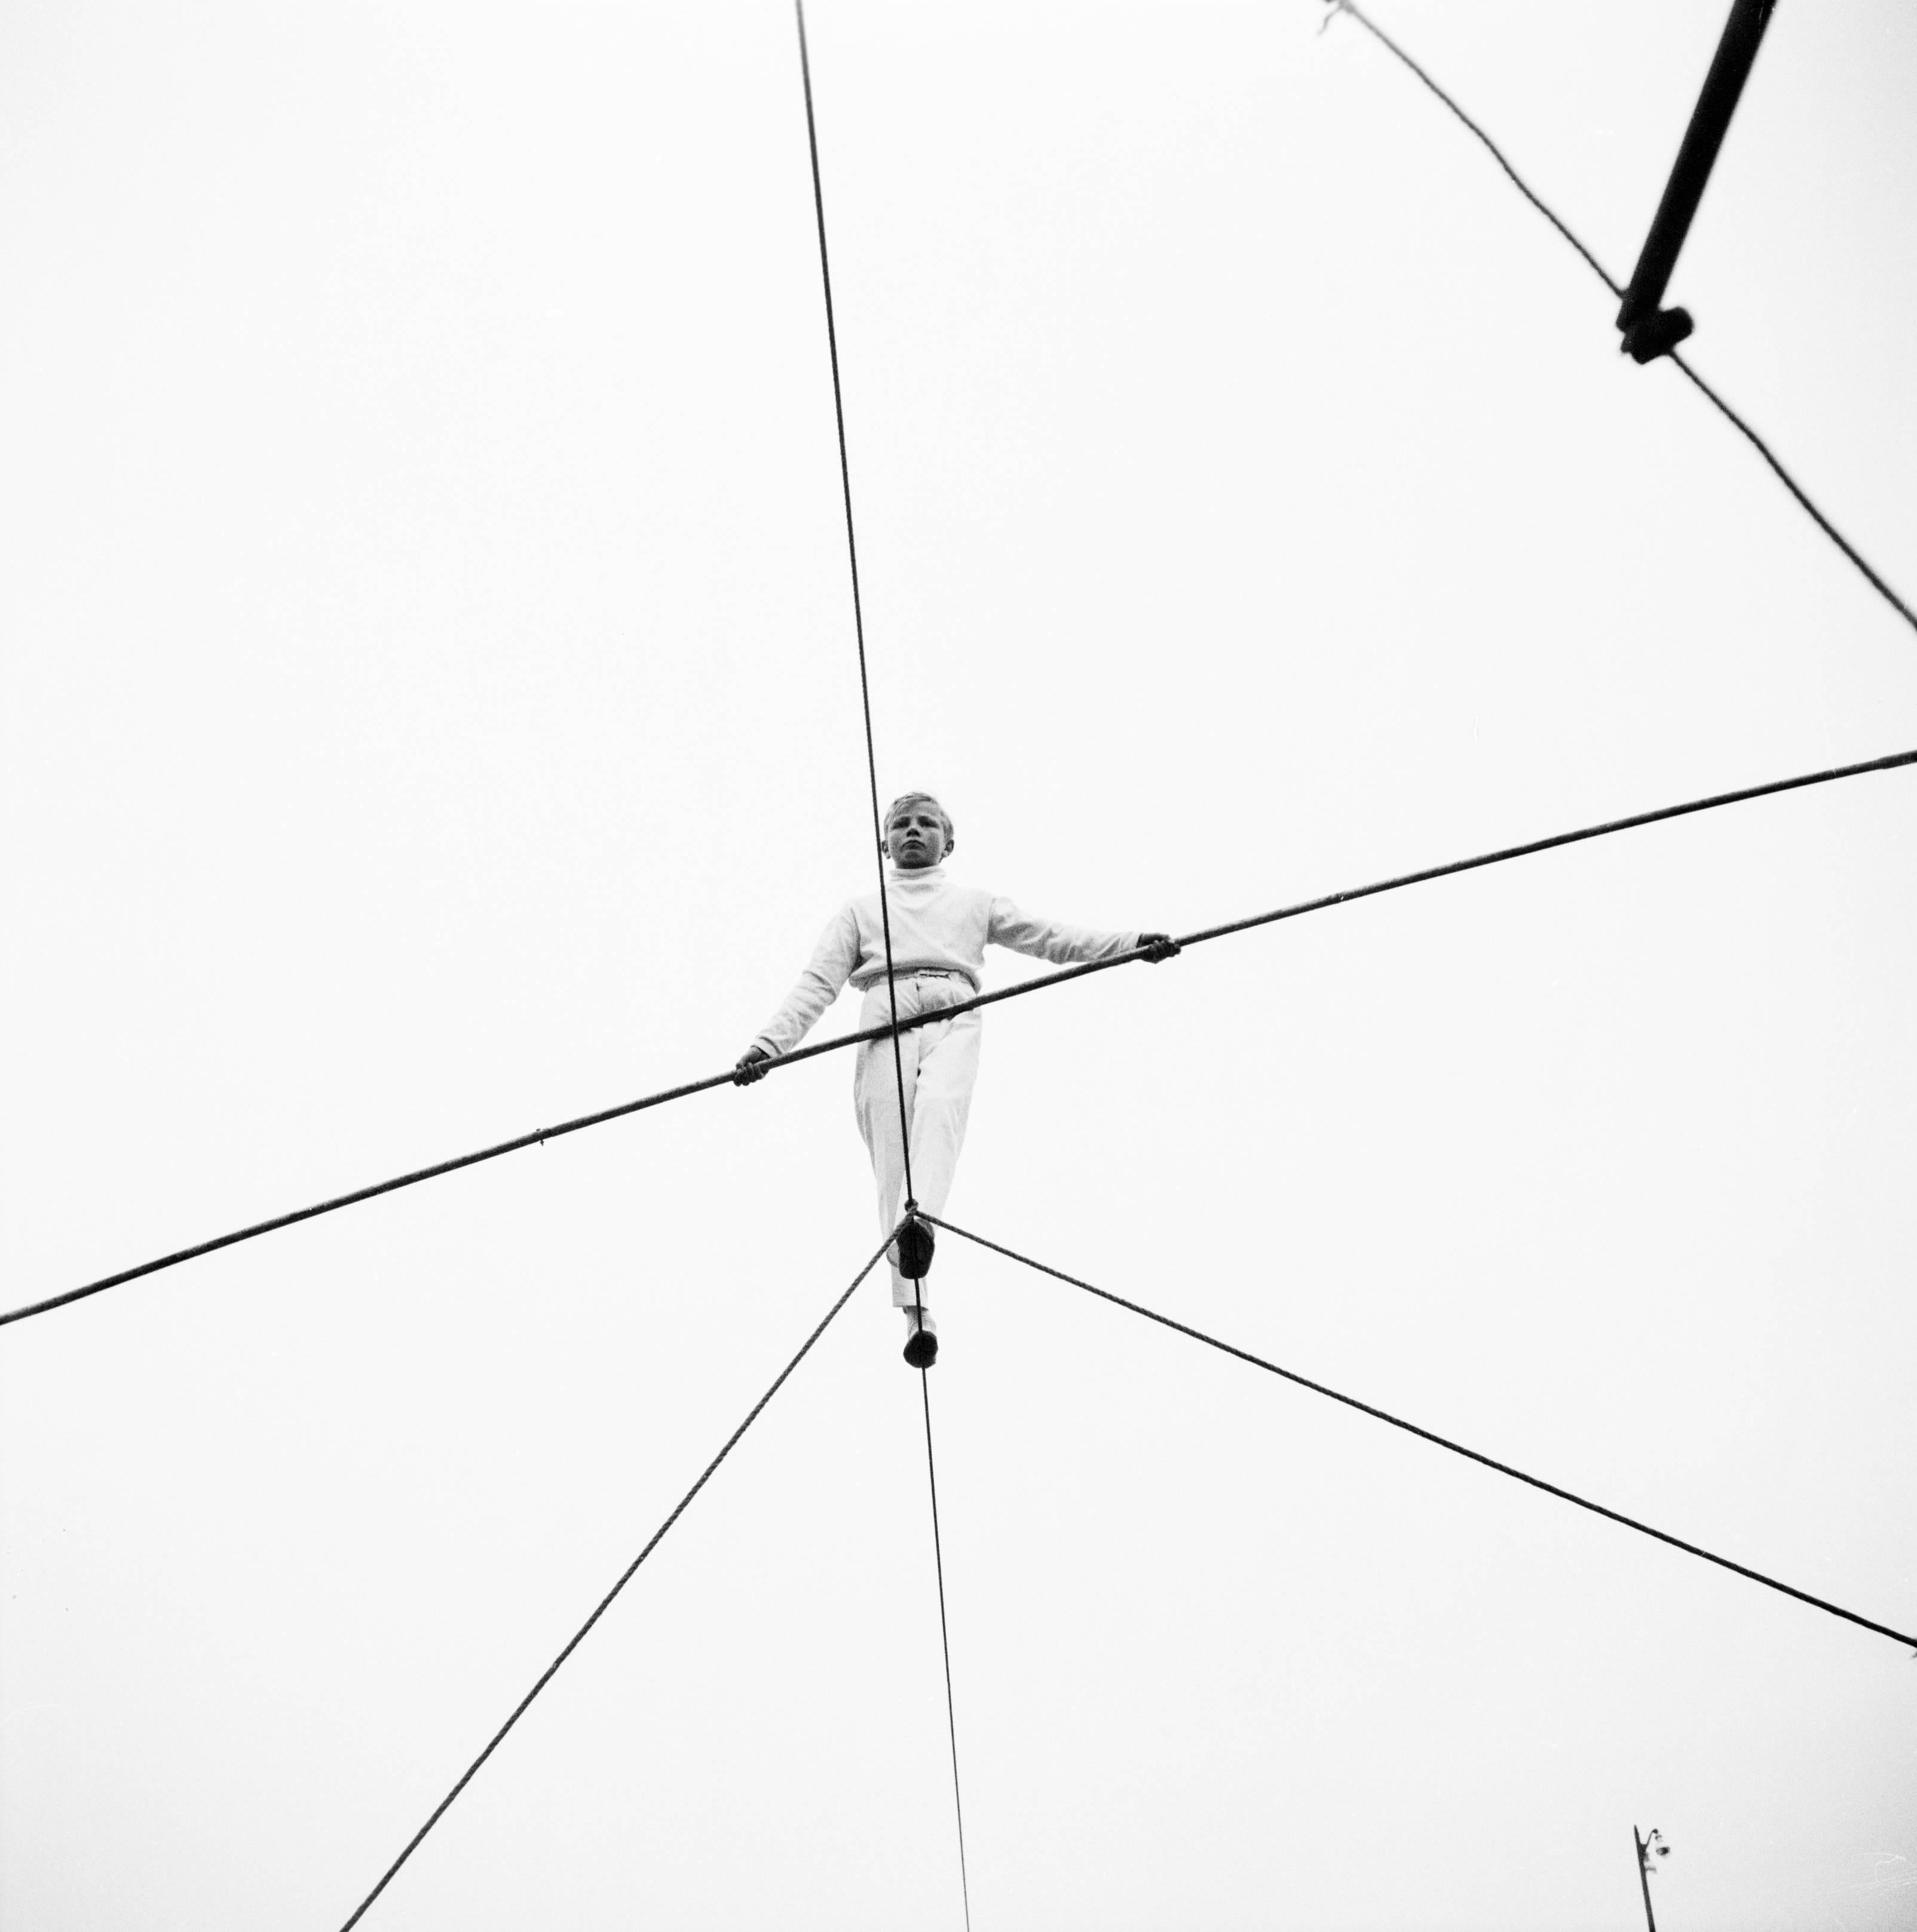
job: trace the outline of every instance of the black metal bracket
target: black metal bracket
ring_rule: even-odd
[[[1642,364],[1668,353],[1692,333],[1695,324],[1686,310],[1663,308],[1664,294],[1777,0],[1735,0],[1617,318],[1623,350]]]

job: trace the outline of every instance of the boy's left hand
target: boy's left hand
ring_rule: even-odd
[[[1148,963],[1157,964],[1176,956],[1183,950],[1179,944],[1168,934],[1162,932],[1142,932],[1139,935],[1139,946]]]

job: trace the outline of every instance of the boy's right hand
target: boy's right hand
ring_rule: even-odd
[[[732,1078],[735,1085],[742,1086],[756,1082],[764,1078],[769,1070],[770,1057],[764,1050],[755,1046],[748,1048],[736,1064]]]

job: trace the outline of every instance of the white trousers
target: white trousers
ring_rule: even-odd
[[[898,1035],[898,1071],[890,1038],[862,1042],[857,1051],[854,1094],[859,1126],[873,1163],[880,1231],[890,1234],[902,1218],[906,1196],[904,1146],[900,1132],[900,1071],[908,1131],[912,1183],[919,1207],[934,1215],[944,1212],[962,1144],[978,1066],[982,1016],[976,1010]],[[962,976],[922,974],[901,976],[896,981],[898,1016],[902,1020],[970,998],[974,989]],[[860,1026],[887,1024],[892,1019],[891,997],[883,979],[866,992]],[[897,1270],[895,1252],[891,1274],[893,1305],[906,1309],[928,1303],[926,1282],[907,1281]]]

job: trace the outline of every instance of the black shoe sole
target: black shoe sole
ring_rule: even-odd
[[[903,1350],[904,1359],[908,1365],[918,1369],[926,1369],[934,1364],[938,1354],[938,1339],[935,1334],[919,1330],[908,1340]]]
[[[922,1222],[912,1220],[900,1230],[896,1244],[898,1257],[898,1265],[901,1276],[909,1280],[922,1280],[928,1272],[933,1258],[934,1244],[934,1229]]]

